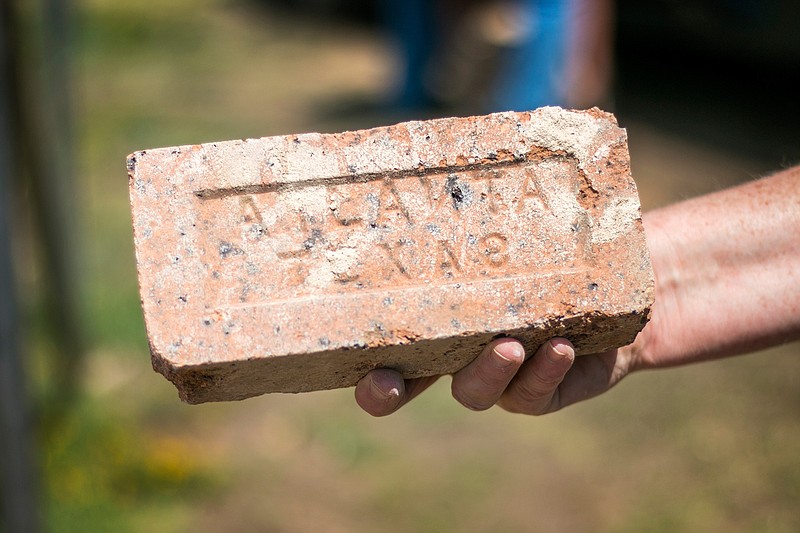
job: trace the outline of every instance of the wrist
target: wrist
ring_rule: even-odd
[[[680,314],[677,311],[682,275],[680,249],[672,239],[668,230],[670,213],[664,209],[646,213],[642,216],[647,245],[654,274],[655,288],[654,304],[651,309],[650,320],[631,345],[622,349],[624,355],[628,360],[629,372],[672,365],[669,361],[669,351],[681,340],[675,336],[676,328],[669,328],[667,322]],[[670,330],[674,335],[667,335]]]

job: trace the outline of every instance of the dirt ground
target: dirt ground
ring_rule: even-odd
[[[543,418],[516,417],[496,409],[483,413],[468,412],[450,399],[448,378],[394,416],[376,420],[357,410],[350,390],[260,397],[236,403],[189,406],[180,403],[170,384],[152,371],[138,305],[125,176],[125,156],[136,149],[307,131],[333,131],[393,122],[396,117],[350,106],[355,101],[378,102],[390,87],[395,63],[387,40],[378,31],[336,20],[316,21],[289,14],[253,9],[241,2],[179,0],[165,4],[83,0],[79,53],[80,200],[85,207],[87,297],[93,347],[88,363],[86,394],[69,429],[47,448],[43,462],[49,479],[48,524],[52,531],[192,531],[196,532],[509,531],[607,532],[662,531],[796,531],[800,523],[800,387],[800,361],[797,344],[725,361],[632,376],[603,397]],[[633,83],[614,102],[620,123],[628,130],[633,171],[646,210],[747,180],[788,162],[724,146],[696,132],[689,97],[681,120],[658,120],[659,113],[677,113],[659,101],[648,102]]]

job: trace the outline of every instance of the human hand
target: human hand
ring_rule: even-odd
[[[543,344],[532,357],[526,360],[524,348],[516,339],[502,338],[489,343],[475,360],[452,376],[452,393],[454,398],[467,408],[478,411],[485,410],[496,404],[510,412],[537,415],[549,413],[576,402],[598,395],[614,385],[631,370],[632,350],[625,348],[611,350],[603,353],[583,356],[576,359],[573,345],[567,339],[555,338]],[[388,369],[375,369],[360,380],[355,389],[356,400],[360,407],[373,416],[384,416],[394,412],[434,383],[440,376],[404,380],[398,372]]]
[[[507,337],[491,342],[473,362],[453,375],[452,392],[457,401],[474,410],[484,410],[496,404],[509,411],[532,414],[548,413],[606,391],[633,370],[671,367],[749,352],[800,339],[800,270],[797,266],[800,255],[796,234],[785,230],[800,222],[800,165],[767,178],[656,210],[642,217],[656,281],[655,301],[650,320],[631,346],[575,358],[573,345],[558,337],[543,344],[527,361],[521,343]],[[439,376],[405,381],[398,372],[379,368],[364,376],[355,388],[357,404],[376,417],[392,413],[434,383]]]

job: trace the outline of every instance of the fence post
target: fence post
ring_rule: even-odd
[[[12,175],[16,166],[12,159],[12,108],[10,80],[11,56],[15,48],[11,47],[9,25],[13,23],[9,16],[8,2],[0,2],[0,492],[3,501],[0,510],[0,528],[11,533],[40,531],[40,525],[36,495],[37,481],[35,462],[36,457],[29,400],[26,394],[26,382],[19,341],[19,327],[11,237]]]

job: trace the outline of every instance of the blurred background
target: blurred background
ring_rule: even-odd
[[[407,119],[529,108],[552,103],[578,107],[597,105],[614,112],[629,135],[632,166],[645,210],[725,187],[800,163],[800,112],[796,80],[800,70],[800,7],[792,0],[529,1],[261,0],[8,0],[0,8],[0,363],[2,499],[0,531],[277,531],[560,531],[750,531],[793,532],[800,529],[800,359],[796,344],[730,360],[635,375],[604,396],[540,419],[513,416],[498,410],[470,413],[450,399],[448,378],[392,417],[374,420],[355,407],[351,390],[265,396],[229,404],[184,405],[169,382],[152,372],[137,290],[124,157],[138,149],[312,131],[330,132],[388,124]]]

